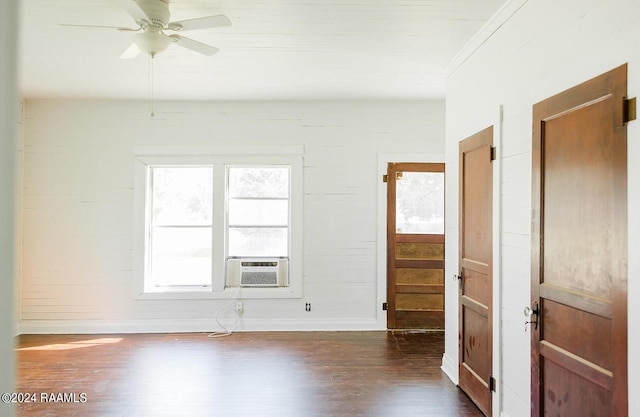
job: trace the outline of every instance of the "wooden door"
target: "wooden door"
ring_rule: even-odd
[[[390,329],[444,329],[444,163],[389,163],[387,173],[387,326]]]
[[[532,326],[532,416],[616,416],[627,416],[627,293],[626,150],[625,101],[627,73],[625,65],[541,102],[533,107],[533,135],[532,304],[540,313]]]
[[[459,277],[459,386],[487,416],[491,415],[492,363],[492,247],[493,149],[493,128],[489,127],[462,141],[459,146],[460,181],[459,204],[459,260],[460,272]]]

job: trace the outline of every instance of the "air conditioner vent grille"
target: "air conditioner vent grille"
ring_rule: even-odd
[[[241,264],[242,267],[276,267],[278,266],[278,262],[276,261],[242,261]]]
[[[277,272],[273,271],[259,271],[255,272],[251,271],[243,271],[241,275],[241,286],[278,286],[278,276]]]

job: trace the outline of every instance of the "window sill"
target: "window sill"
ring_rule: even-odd
[[[216,300],[241,299],[283,299],[302,298],[302,294],[295,291],[291,287],[281,288],[256,288],[238,287],[236,288],[228,288],[222,291],[213,291],[209,288],[199,290],[193,289],[167,289],[159,291],[145,292],[136,295],[135,300]]]

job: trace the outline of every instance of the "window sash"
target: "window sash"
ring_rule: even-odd
[[[175,226],[168,227],[160,226],[150,228],[148,251],[148,287],[211,287],[212,257],[213,232],[212,227],[196,226],[183,227]]]
[[[245,198],[228,198],[227,213],[227,223],[228,227],[288,227],[290,220],[290,206],[288,198],[280,198],[276,199],[260,198],[253,199]],[[250,203],[248,205],[243,203]]]
[[[149,165],[148,172],[148,239],[146,259],[145,288],[212,288],[212,251],[214,235],[213,230],[213,193],[215,189],[213,166],[209,164],[170,164]],[[171,179],[170,170],[174,170],[176,184],[171,181],[164,184],[164,189],[158,189],[157,174],[162,173],[166,181],[167,176]],[[187,212],[189,201],[173,201],[181,197],[190,200],[192,204],[204,204],[204,211]],[[189,170],[196,172],[200,170],[211,171],[204,176],[202,171],[194,179],[193,183],[188,181]],[[173,214],[158,216],[158,209],[174,210]],[[177,246],[175,240],[186,234],[190,239],[183,238]],[[161,192],[168,193],[169,197],[157,198]],[[194,240],[199,242],[200,248],[193,247]],[[198,191],[204,191],[204,200]],[[189,188],[201,186],[199,190]],[[173,235],[173,239],[166,237]],[[201,239],[205,236],[204,243]]]
[[[227,189],[226,196],[227,202],[226,229],[227,237],[225,241],[227,258],[258,257],[289,257],[291,237],[290,233],[291,213],[291,165],[245,165],[239,166],[231,165],[226,167],[227,173]],[[235,175],[250,174],[251,169],[257,172],[263,170],[286,171],[286,184],[283,182],[275,187],[276,193],[272,196],[259,191],[256,196],[248,194],[240,182],[235,183],[238,189],[232,189],[231,178],[238,179]],[[287,212],[279,214],[280,222],[260,222],[260,213],[253,221],[241,222],[237,221],[239,216],[233,211],[245,208],[233,202],[287,202],[283,209]],[[271,230],[285,230],[284,234],[279,239],[276,235],[269,237],[266,232],[260,237],[255,239],[254,244],[242,245],[242,230],[247,234],[253,230],[267,232]],[[236,174],[235,170],[241,172]]]
[[[211,226],[213,219],[213,194],[215,187],[214,183],[213,166],[200,164],[176,165],[155,165],[149,167],[149,188],[148,197],[150,204],[148,215],[152,226],[165,225],[192,225]],[[198,209],[198,207],[188,210],[190,205],[203,206]],[[191,181],[184,181],[188,179],[189,171],[191,171]],[[192,189],[199,186],[199,190]],[[169,175],[173,171],[173,176]]]
[[[288,227],[264,227],[260,228],[254,227],[228,228],[227,249],[227,254],[229,258],[279,257],[289,258],[289,231]],[[249,238],[245,237],[252,234],[257,235]]]

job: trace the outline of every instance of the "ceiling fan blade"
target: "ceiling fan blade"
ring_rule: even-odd
[[[98,25],[90,25],[70,24],[60,24],[60,26],[71,27],[75,27],[96,28],[102,28],[115,29],[119,31],[137,31],[141,30],[140,28],[136,29],[125,27],[108,26]]]
[[[169,23],[167,29],[178,31],[183,31],[199,29],[223,27],[232,25],[230,19],[224,15],[217,15],[211,16],[178,21]]]
[[[150,23],[151,19],[148,16],[135,0],[115,0],[128,14],[132,16],[136,23],[140,24],[142,22]]]
[[[196,41],[192,39],[175,34],[169,35],[174,40],[176,44],[199,53],[210,56],[213,55],[219,51],[219,49],[209,45]]]
[[[133,43],[121,54],[120,58],[123,59],[132,59],[136,57],[140,54],[141,51],[138,46],[134,43]]]

